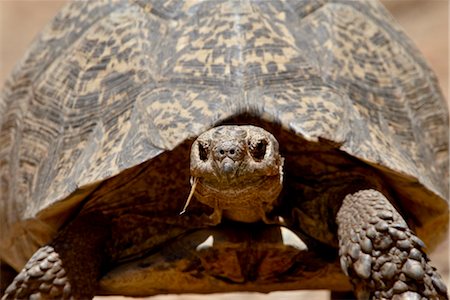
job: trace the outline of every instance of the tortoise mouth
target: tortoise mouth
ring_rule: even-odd
[[[196,200],[214,209],[214,213],[219,215],[223,211],[225,217],[231,220],[242,222],[251,223],[261,220],[265,220],[267,213],[271,212],[276,204],[278,197],[282,189],[282,181],[279,174],[272,176],[256,176],[247,180],[246,177],[238,178],[233,182],[229,182],[223,183],[219,181],[212,180],[208,180],[204,178],[199,178],[195,187],[194,195]],[[215,221],[221,221],[220,218]]]
[[[221,198],[233,195],[240,194],[245,194],[254,193],[254,189],[260,190],[264,188],[270,187],[272,181],[276,181],[280,182],[280,176],[278,173],[277,175],[267,176],[268,175],[254,176],[238,176],[230,178],[218,178],[202,177],[198,177],[198,186],[196,190],[195,196],[203,198],[210,194],[221,195]]]

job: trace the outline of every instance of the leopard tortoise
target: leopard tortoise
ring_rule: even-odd
[[[4,298],[90,298],[97,294],[149,295],[168,293],[327,289],[344,292],[352,290],[358,299],[447,299],[447,289],[424,252],[425,244],[431,249],[445,234],[449,217],[448,200],[448,111],[434,75],[418,51],[379,3],[372,1],[177,1],[137,1],[89,1],[69,3],[39,36],[6,83],[0,98],[0,134],[1,218],[0,251],[3,284],[14,269],[19,272],[4,293]]]

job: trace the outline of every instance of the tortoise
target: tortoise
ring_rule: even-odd
[[[96,294],[117,294],[139,296],[165,293],[291,290],[323,288],[338,292],[351,291],[359,298],[447,299],[447,288],[425,254],[424,246],[432,249],[445,234],[449,217],[448,200],[448,111],[435,76],[411,41],[379,3],[372,1],[140,1],[77,1],[66,6],[39,36],[6,83],[0,97],[1,254],[3,283],[12,269],[19,272],[4,293],[4,298],[91,298]]]

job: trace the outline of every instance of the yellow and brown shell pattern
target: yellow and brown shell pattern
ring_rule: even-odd
[[[380,4],[374,1],[251,1],[145,1],[92,1],[74,2],[65,7],[36,39],[5,85],[0,97],[0,217],[4,223],[1,230],[2,244],[11,249],[27,243],[34,233],[34,241],[48,238],[64,220],[43,221],[34,227],[35,232],[23,231],[12,241],[13,231],[38,215],[50,217],[77,204],[100,182],[175,147],[187,139],[196,136],[227,118],[246,113],[280,125],[300,138],[314,142],[324,139],[334,142],[345,152],[380,169],[393,182],[401,182],[397,189],[406,198],[414,193],[419,215],[421,205],[438,211],[446,208],[448,196],[448,118],[447,109],[433,73],[416,49]]]

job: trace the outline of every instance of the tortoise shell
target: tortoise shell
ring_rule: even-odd
[[[326,145],[345,156],[367,165],[381,175],[398,198],[403,212],[415,226],[416,232],[431,246],[437,243],[448,221],[448,145],[449,125],[447,108],[434,74],[416,48],[381,5],[373,1],[173,1],[96,1],[71,3],[64,8],[37,38],[6,83],[0,97],[0,178],[0,216],[3,221],[0,234],[0,258],[19,270],[37,248],[50,240],[61,226],[84,205],[98,210],[100,206],[88,202],[100,187],[106,192],[111,178],[130,176],[158,157],[174,168],[153,167],[155,179],[164,172],[166,181],[155,181],[150,188],[156,189],[167,184],[183,195],[173,201],[172,207],[181,208],[189,190],[178,191],[188,187],[188,150],[176,150],[209,128],[233,119],[245,123],[263,122],[266,127],[281,128],[286,134],[278,136],[281,150],[296,151],[299,144]],[[155,210],[167,209],[163,204],[155,204]],[[103,203],[102,210],[114,204]]]

